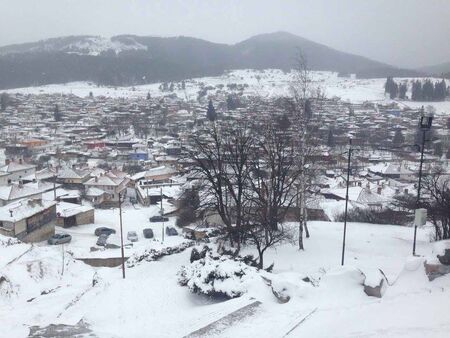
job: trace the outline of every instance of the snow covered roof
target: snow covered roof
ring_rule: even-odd
[[[152,168],[144,172],[140,172],[136,174],[131,177],[133,180],[138,180],[145,177],[147,179],[151,179],[152,177],[164,175],[174,175],[178,173],[176,169],[170,167],[164,166],[160,166],[158,167]]]
[[[5,201],[18,199],[40,194],[42,191],[31,187],[15,185],[11,185],[9,186],[0,186],[0,199]]]
[[[93,197],[97,197],[102,195],[106,193],[106,192],[98,188],[93,187],[89,187],[86,192],[86,196]]]
[[[31,164],[21,163],[14,162],[10,162],[10,163],[4,166],[0,167],[0,171],[3,172],[11,173],[19,171],[31,169],[36,168],[36,166]]]
[[[85,177],[90,174],[89,173],[88,171],[77,170],[70,168],[66,168],[60,171],[59,170],[58,177],[60,179],[77,179]]]
[[[124,178],[120,178],[107,175],[103,175],[103,176],[92,178],[85,183],[85,185],[90,186],[118,186],[123,183],[128,179]]]
[[[56,211],[59,217],[69,217],[85,212],[92,210],[94,210],[94,208],[86,205],[81,205],[72,203],[64,202],[58,202],[56,207]]]
[[[55,205],[57,202],[46,200],[40,200],[28,199],[26,200],[21,200],[2,207],[0,207],[0,221],[16,222],[26,218],[30,217],[51,207]]]
[[[56,175],[56,171],[48,168],[45,168],[41,170],[31,174],[24,177],[23,176],[23,180],[31,181],[34,180],[43,180],[51,178],[55,175]]]

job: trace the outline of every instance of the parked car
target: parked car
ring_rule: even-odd
[[[137,242],[138,240],[138,236],[136,232],[134,231],[129,231],[127,234],[127,239],[132,242]]]
[[[99,246],[106,246],[108,237],[110,236],[106,234],[101,234],[98,239],[96,243]]]
[[[165,222],[169,220],[169,218],[159,215],[156,215],[149,218],[150,222],[163,222],[163,221]]]
[[[174,236],[178,235],[178,231],[173,227],[166,227],[165,231],[166,235],[170,236]]]
[[[55,234],[52,236],[47,240],[48,244],[53,245],[68,243],[71,241],[72,237],[71,235],[63,233],[58,233],[60,234]]]
[[[154,236],[153,230],[149,228],[145,228],[144,230],[143,228],[143,234],[145,238],[153,238]]]
[[[95,235],[98,236],[102,235],[103,234],[108,235],[115,234],[116,232],[114,229],[106,227],[100,227],[95,229]]]

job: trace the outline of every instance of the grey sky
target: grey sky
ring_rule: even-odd
[[[110,36],[120,34],[171,36],[182,35],[198,37],[216,42],[233,43],[257,34],[284,30],[343,51],[354,53],[399,66],[410,67],[428,65],[450,61],[450,0],[243,0],[0,0],[0,45],[33,41],[51,37],[84,34]]]

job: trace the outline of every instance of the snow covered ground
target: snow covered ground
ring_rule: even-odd
[[[0,338],[27,337],[31,325],[45,327],[50,324],[63,324],[74,325],[82,320],[96,337],[182,337],[215,321],[243,306],[259,300],[262,304],[253,315],[236,322],[231,326],[210,335],[216,337],[283,337],[291,330],[287,337],[447,337],[450,326],[450,319],[445,315],[450,301],[450,276],[440,277],[431,282],[425,277],[422,258],[411,258],[413,228],[384,225],[349,223],[347,236],[346,267],[340,268],[342,232],[342,223],[310,222],[311,238],[305,241],[305,251],[298,251],[294,244],[288,243],[266,252],[266,265],[275,262],[274,278],[291,286],[291,301],[280,305],[265,282],[257,278],[247,284],[248,292],[239,298],[227,301],[217,302],[189,292],[187,288],[177,285],[177,273],[181,266],[189,263],[190,249],[152,262],[143,262],[127,270],[127,279],[122,279],[120,268],[94,268],[74,259],[69,252],[76,251],[76,241],[65,246],[64,274],[62,275],[62,247],[55,246],[19,244],[4,246],[5,237],[0,237],[0,275],[9,281],[0,284],[0,315],[2,326]],[[358,268],[369,278],[382,268],[392,286],[388,286],[382,299],[369,297],[363,293],[359,272],[354,268]],[[142,219],[138,219],[131,207],[125,207],[124,225],[137,231],[138,223],[146,220],[150,210],[141,211]],[[417,252],[425,257],[431,255],[432,247],[427,230],[419,229]],[[98,222],[111,225],[111,220],[116,217],[114,209],[98,212]],[[305,274],[317,282],[316,287],[304,282],[292,283]],[[162,245],[158,242],[140,239],[140,243],[148,248]],[[295,325],[310,313],[301,325]],[[72,231],[83,233],[82,227]],[[243,252],[252,252],[252,248],[245,248]],[[92,287],[93,278],[98,282]],[[173,242],[184,240],[179,237]]]
[[[289,94],[293,74],[274,69],[260,70],[243,69],[230,71],[220,76],[197,78],[186,81],[186,88],[173,90],[179,98],[190,100],[196,99],[198,92],[202,85],[208,85],[212,86],[232,84],[247,84],[243,94],[250,95],[259,95],[265,97],[277,96]],[[316,87],[320,86],[327,97],[339,97],[344,100],[356,103],[367,101],[382,103],[394,102],[384,95],[384,87],[385,79],[381,78],[373,79],[359,79],[348,77],[338,77],[336,72],[316,71],[311,73]],[[87,97],[91,91],[94,96],[121,97],[144,97],[149,93],[155,97],[166,95],[171,92],[160,92],[159,83],[129,87],[112,87],[100,86],[87,82],[74,82],[70,83],[11,89],[7,91],[11,93],[38,94],[50,93],[55,94],[72,94],[82,97]],[[438,102],[420,102],[395,100],[400,106],[417,107],[432,105],[438,114],[450,112],[450,101]],[[412,80],[410,78],[396,78],[396,81]]]

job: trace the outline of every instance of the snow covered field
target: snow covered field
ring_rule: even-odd
[[[289,94],[291,80],[293,74],[274,69],[260,70],[243,69],[230,71],[220,76],[199,78],[186,80],[186,90],[178,89],[173,90],[179,98],[190,100],[196,99],[198,91],[203,84],[211,86],[233,84],[248,84],[243,94],[252,95],[259,95],[266,97],[285,95]],[[356,103],[367,101],[382,103],[394,102],[384,95],[384,87],[385,79],[381,78],[373,79],[358,79],[347,77],[338,77],[336,72],[316,71],[311,73],[316,86],[320,86],[327,98],[338,97],[344,100]],[[144,97],[149,93],[155,97],[166,95],[171,92],[161,92],[159,88],[160,83],[127,87],[115,87],[97,86],[93,83],[83,82],[71,82],[73,83],[49,85],[36,87],[21,88],[6,90],[10,93],[37,94],[72,94],[82,97],[87,97],[91,91],[94,96],[121,97]],[[450,101],[438,102],[426,102],[404,101],[395,100],[401,106],[418,107],[430,105],[435,107],[437,114],[450,112]],[[397,81],[411,80],[411,78],[396,78]]]
[[[64,324],[73,325],[83,321],[96,337],[182,337],[215,321],[245,305],[257,300],[262,303],[254,315],[235,322],[232,326],[210,335],[216,337],[283,337],[292,329],[287,337],[448,337],[450,321],[445,315],[450,301],[450,275],[429,282],[425,275],[422,258],[410,258],[412,246],[412,228],[395,226],[349,223],[345,267],[340,267],[342,223],[310,222],[311,238],[305,241],[305,252],[298,251],[294,244],[288,243],[267,252],[265,260],[267,265],[275,263],[274,276],[290,287],[291,301],[281,305],[261,278],[256,278],[247,283],[247,293],[236,299],[218,302],[190,293],[187,288],[177,285],[177,273],[181,266],[189,263],[190,249],[152,262],[143,262],[127,270],[127,278],[122,281],[120,268],[94,268],[73,259],[69,252],[77,249],[76,241],[65,246],[65,268],[62,276],[62,248],[27,244],[4,245],[5,237],[0,237],[0,275],[9,280],[0,284],[0,315],[2,326],[0,338],[26,337],[32,324],[43,328],[50,324]],[[382,268],[392,286],[388,286],[382,299],[369,297],[363,291],[359,274],[357,267],[370,279]],[[432,248],[427,230],[420,228],[417,252],[423,256],[431,256]],[[139,230],[139,221],[133,208],[125,207],[124,227]],[[98,222],[106,224],[116,216],[112,210],[98,211]],[[140,238],[140,244],[146,247],[158,247],[160,243]],[[291,284],[306,275],[316,282],[316,287],[304,282]],[[295,327],[300,320],[313,312],[300,326]],[[144,211],[141,222],[145,221],[148,211]],[[178,237],[170,239],[174,243],[183,239]],[[98,284],[92,287],[94,277]],[[72,231],[83,233],[82,228]],[[244,252],[251,252],[251,248],[245,248]]]

